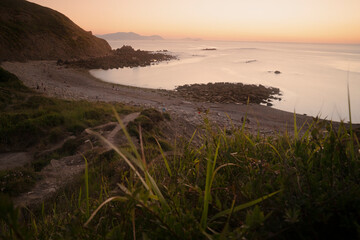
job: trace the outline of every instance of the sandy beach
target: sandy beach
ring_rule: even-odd
[[[255,104],[238,104],[230,103],[226,104],[218,103],[194,102],[186,100],[173,91],[138,88],[107,83],[93,77],[88,70],[58,66],[55,61],[30,61],[25,63],[15,62],[4,62],[1,66],[8,71],[13,73],[19,77],[24,83],[28,87],[47,96],[66,99],[111,102],[119,102],[131,105],[156,108],[162,111],[166,111],[177,118],[181,118],[190,124],[195,125],[201,124],[205,111],[208,110],[208,115],[211,120],[221,126],[229,126],[232,124],[238,126],[242,125],[242,120],[247,115],[247,126],[250,131],[254,133],[258,131],[262,134],[267,134],[281,133],[285,131],[292,132],[293,128],[293,113],[286,112],[266,106]],[[304,122],[313,120],[311,116],[297,115],[297,123],[300,127]]]

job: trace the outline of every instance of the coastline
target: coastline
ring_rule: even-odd
[[[25,63],[19,62],[3,62],[1,65],[4,69],[14,74],[30,88],[47,96],[65,99],[94,101],[117,102],[136,106],[151,107],[168,112],[177,119],[181,118],[193,126],[201,124],[206,110],[208,110],[208,118],[221,127],[241,126],[242,120],[247,117],[246,125],[250,132],[268,135],[285,132],[292,133],[294,124],[294,114],[292,113],[257,104],[225,103],[211,103],[186,100],[173,91],[163,90],[149,89],[113,84],[104,82],[94,77],[85,69],[75,68],[71,68],[64,66],[58,66],[55,61],[30,61]],[[306,122],[311,122],[313,118],[308,116],[296,114],[296,120],[299,128]]]

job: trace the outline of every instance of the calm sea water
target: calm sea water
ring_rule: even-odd
[[[237,42],[202,41],[109,41],[110,45],[115,49],[124,45],[130,45],[137,49],[156,51],[165,49],[178,56],[180,59],[146,67],[105,70],[90,70],[91,74],[104,81],[121,84],[149,88],[173,89],[177,86],[185,84],[216,82],[240,82],[248,84],[261,84],[280,88],[283,95],[281,101],[274,102],[274,108],[314,116],[320,116],[327,119],[349,121],[348,110],[347,84],[349,84],[353,122],[360,123],[360,45],[320,44],[272,43]],[[205,48],[216,48],[216,51],[204,51]],[[273,74],[277,69],[282,74]]]

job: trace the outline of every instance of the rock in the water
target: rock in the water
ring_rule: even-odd
[[[207,84],[199,84],[185,85],[177,87],[176,90],[182,97],[195,101],[218,103],[249,103],[254,103],[258,104],[262,103],[266,104],[270,99],[277,100],[276,94],[277,95],[281,94],[279,88],[266,87],[262,85],[247,85],[240,83],[209,83]]]
[[[205,51],[214,51],[218,49],[215,48],[205,48],[201,50]]]

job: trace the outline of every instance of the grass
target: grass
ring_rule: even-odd
[[[352,152],[350,132],[343,123],[336,130],[331,123],[318,120],[309,124],[304,134],[295,136],[283,135],[267,137],[252,135],[241,128],[231,129],[231,134],[225,129],[216,128],[205,119],[204,130],[196,133],[202,140],[202,145],[184,144],[175,147],[183,153],[169,157],[163,157],[163,163],[151,164],[151,159],[142,153],[144,147],[122,149],[112,146],[115,152],[106,155],[106,160],[90,160],[89,171],[85,176],[89,189],[84,197],[75,187],[53,201],[56,205],[56,215],[54,215],[54,205],[48,202],[43,219],[34,209],[30,216],[26,212],[23,220],[18,219],[24,228],[18,232],[35,233],[34,220],[37,227],[35,239],[47,239],[51,236],[56,239],[72,238],[85,239],[109,239],[118,238],[131,239],[135,238],[154,239],[208,239],[233,238],[260,239],[269,238],[284,239],[293,238],[298,239],[344,237],[357,238],[360,212],[359,201],[360,200],[359,173],[360,168],[359,145],[355,144]],[[4,234],[9,232],[10,226],[3,222]],[[91,215],[88,219],[88,208]]]

